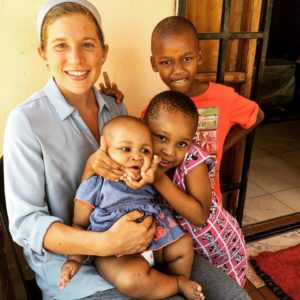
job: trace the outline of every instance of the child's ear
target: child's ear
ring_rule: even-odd
[[[150,58],[151,65],[154,72],[158,72],[158,70],[156,66],[154,57],[152,55]]]
[[[197,61],[198,65],[201,65],[203,62],[203,50],[204,49],[200,48],[197,55]]]

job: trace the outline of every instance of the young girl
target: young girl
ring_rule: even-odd
[[[137,189],[129,188],[124,181],[111,181],[95,175],[82,182],[76,194],[73,221],[73,226],[81,229],[101,232],[106,231],[122,216],[129,212],[136,210],[143,212],[145,216],[152,215],[156,223],[156,233],[148,249],[153,251],[155,264],[163,264],[168,275],[151,268],[151,260],[147,262],[144,258],[152,254],[152,251],[147,251],[141,255],[129,255],[118,257],[114,256],[104,257],[94,257],[95,264],[99,272],[122,293],[128,296],[141,299],[165,299],[180,292],[188,299],[204,299],[200,285],[193,281],[189,281],[193,260],[193,249],[191,237],[185,234],[173,218],[169,210],[153,201],[155,191],[149,184]],[[103,128],[102,135],[107,144],[107,153],[111,159],[123,166],[123,170],[129,175],[134,174],[137,180],[142,179],[144,172],[151,173],[150,167],[153,155],[151,133],[147,126],[142,120],[129,116],[124,116],[111,119]],[[67,261],[62,268],[59,284],[62,289],[80,269],[84,256],[76,255],[69,255]]]
[[[152,133],[154,153],[162,158],[155,176],[154,186],[162,196],[167,204],[173,209],[179,223],[193,238],[195,251],[206,258],[212,263],[226,272],[242,286],[245,284],[247,260],[245,242],[237,221],[222,207],[211,187],[209,175],[213,168],[213,160],[196,145],[192,143],[198,123],[198,113],[194,103],[190,98],[178,92],[167,91],[159,94],[152,99],[146,111],[144,118]]]

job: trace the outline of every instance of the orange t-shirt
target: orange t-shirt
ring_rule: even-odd
[[[238,125],[245,129],[251,128],[256,121],[259,108],[257,103],[242,96],[235,92],[233,88],[220,84],[210,82],[207,90],[203,93],[197,96],[191,98],[197,107],[199,116],[198,127],[195,136],[195,141],[200,145],[201,149],[208,153],[216,159],[216,166],[209,174],[214,189],[220,202],[222,202],[222,196],[220,186],[220,181],[219,174],[223,150],[225,139],[232,126]],[[145,113],[146,109],[144,109],[141,115],[143,119]]]
[[[232,126],[238,125],[245,129],[251,128],[256,121],[259,108],[258,103],[243,97],[234,91],[234,89],[221,84],[210,82],[207,90],[203,93],[197,96],[191,98],[195,104],[198,110],[199,116],[198,126],[195,138],[196,141],[203,150],[215,157],[216,161],[216,167],[214,171],[210,176],[214,187],[214,189],[218,196],[220,201],[222,201],[222,196],[220,188],[220,181],[219,174],[221,163],[224,143],[226,137]]]

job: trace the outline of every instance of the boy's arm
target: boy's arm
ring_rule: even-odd
[[[223,150],[223,154],[242,138],[244,137],[255,128],[258,124],[262,122],[264,118],[264,114],[262,110],[260,109],[259,108],[256,121],[250,128],[246,129],[243,128],[238,125],[232,127],[227,136],[225,140]]]
[[[186,177],[186,184],[187,192],[180,190],[165,173],[160,174],[155,178],[154,185],[157,190],[172,207],[183,217],[196,226],[201,226],[207,222],[211,205],[212,195],[211,186],[208,174],[206,162],[203,162],[193,169]]]

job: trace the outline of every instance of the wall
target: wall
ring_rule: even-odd
[[[100,0],[90,0],[99,10],[102,16],[103,24],[107,42],[110,48],[108,58],[102,70],[108,71],[110,76],[118,85],[125,95],[125,101],[130,113],[137,116],[154,94],[167,88],[161,82],[157,73],[152,71],[149,59],[150,53],[150,40],[152,29],[164,17],[175,14],[175,0],[169,0]],[[44,0],[0,0],[0,34],[1,38],[0,57],[0,147],[1,156],[3,152],[3,136],[6,119],[11,109],[36,90],[42,88],[49,76],[48,72],[37,53],[38,40],[36,30],[36,14]]]

